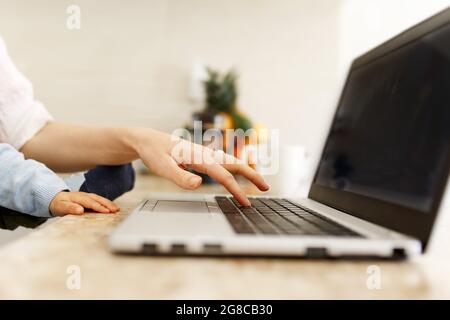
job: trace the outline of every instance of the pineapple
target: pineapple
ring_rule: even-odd
[[[236,103],[238,95],[236,83],[237,77],[236,73],[232,70],[221,76],[219,72],[209,68],[207,69],[209,77],[204,83],[204,86],[206,94],[206,107],[207,113],[217,114],[222,113],[229,115],[234,129],[241,129],[245,131],[252,128],[252,123],[246,116],[239,112],[238,112]]]

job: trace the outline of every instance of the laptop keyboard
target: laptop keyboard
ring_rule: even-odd
[[[268,198],[249,198],[253,207],[245,207],[240,205],[234,198],[219,196],[216,200],[223,213],[233,228],[236,233],[248,235],[256,234],[275,235],[287,235],[330,236],[360,237],[362,236],[349,229],[325,217],[314,211],[284,199]]]

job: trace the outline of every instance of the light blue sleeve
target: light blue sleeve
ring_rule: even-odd
[[[25,160],[23,154],[18,151],[8,144],[0,143],[0,206],[34,216],[45,217],[51,217],[49,210],[49,206],[52,200],[59,191],[70,190],[62,179],[44,165],[34,160]]]

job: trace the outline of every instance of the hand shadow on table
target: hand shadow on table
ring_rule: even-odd
[[[49,219],[41,217],[36,217],[28,215],[12,210],[6,208],[0,207],[0,229],[13,230],[19,227],[31,228],[32,229],[38,227],[44,223]]]

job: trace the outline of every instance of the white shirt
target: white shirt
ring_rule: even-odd
[[[42,104],[34,99],[33,88],[31,82],[20,73],[9,58],[4,41],[0,38],[0,143],[6,143],[11,145],[18,150],[40,130],[44,127],[46,123],[53,120],[49,113]]]
[[[50,217],[49,205],[57,193],[69,189],[64,181],[44,165],[34,160],[25,160],[23,154],[17,151],[40,130],[52,118],[42,104],[34,100],[32,84],[16,69],[8,55],[4,43],[0,37],[0,207],[2,207],[36,216]]]

